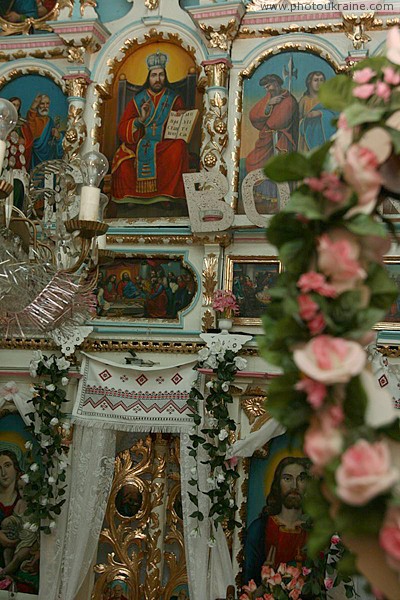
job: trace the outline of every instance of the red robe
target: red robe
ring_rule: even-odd
[[[307,540],[307,531],[299,525],[292,529],[287,528],[281,524],[277,517],[271,516],[267,522],[265,536],[265,555],[268,561],[269,552],[272,546],[276,548],[276,553],[274,556],[274,561],[273,568],[276,569],[280,563],[300,562],[305,559],[303,549]]]
[[[139,140],[144,136],[144,128],[135,126],[135,120],[140,116],[135,102],[129,101],[118,127],[118,134],[122,144],[117,150],[114,156],[112,168],[112,181],[111,190],[114,201],[136,198],[153,198],[159,196],[164,196],[174,198],[185,198],[182,174],[189,171],[189,156],[186,142],[181,139],[163,140],[157,143],[156,150],[157,178],[157,191],[137,192],[136,150]],[[146,90],[154,106],[158,105],[164,94],[165,89],[158,93]],[[172,110],[177,111],[185,108],[182,98],[178,95],[172,104]]]
[[[266,163],[274,154],[286,152],[291,152],[297,149],[299,119],[299,111],[297,101],[287,90],[283,90],[282,94],[283,98],[278,104],[268,107],[271,96],[268,94],[258,102],[255,105],[251,110],[249,116],[251,122],[254,127],[260,131],[259,136],[254,148],[249,154],[246,159],[246,169],[247,173],[264,167]]]

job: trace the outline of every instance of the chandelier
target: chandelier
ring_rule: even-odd
[[[63,160],[50,160],[37,165],[29,175],[11,169],[3,170],[8,138],[18,121],[18,113],[13,104],[7,100],[0,98],[0,227],[0,336],[4,338],[26,337],[57,331],[64,336],[72,333],[76,326],[82,325],[95,309],[93,290],[96,284],[99,238],[104,243],[108,225],[103,222],[103,211],[109,199],[100,191],[100,183],[108,169],[108,162],[105,156],[94,150],[68,163]],[[19,175],[24,191],[24,213],[13,205],[14,184]]]

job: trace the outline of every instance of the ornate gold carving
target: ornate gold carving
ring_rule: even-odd
[[[73,12],[74,0],[59,0],[59,9],[61,10],[65,8],[69,10],[68,16],[71,17]]]
[[[169,246],[176,245],[201,245],[213,243],[219,244],[222,247],[227,247],[231,242],[231,234],[224,234],[212,236],[206,235],[202,236],[194,234],[195,235],[170,236],[152,235],[148,236],[136,235],[111,235],[107,237],[107,244],[114,245],[126,244],[141,245],[164,245],[168,244]],[[126,222],[128,225],[132,223],[128,218]],[[106,222],[111,223],[112,219]]]
[[[366,29],[370,28],[374,20],[374,13],[372,12],[361,15],[351,15],[343,14],[342,17],[345,34],[352,42],[354,49],[359,50],[364,48],[365,43],[371,41],[371,37],[366,34]]]
[[[84,16],[85,8],[88,7],[96,8],[97,6],[97,1],[95,0],[80,0],[80,10],[81,16]]]
[[[56,19],[60,10],[60,2],[58,1],[52,10],[42,17],[37,19],[30,17],[25,19],[21,22],[13,23],[1,17],[0,18],[0,26],[5,36],[19,34],[27,34],[32,33],[34,30],[53,31],[47,21],[51,21]]]
[[[183,537],[183,526],[181,515],[177,511],[181,493],[179,467],[179,439],[170,435],[165,439],[160,433],[136,441],[130,449],[118,453],[115,464],[115,473],[107,508],[104,528],[100,536],[100,544],[105,544],[108,551],[107,563],[95,565],[95,571],[100,575],[96,582],[92,596],[92,600],[101,600],[108,584],[117,579],[124,581],[129,587],[128,598],[155,600],[169,600],[176,586],[187,582]],[[163,568],[163,561],[167,568]]]
[[[226,25],[222,24],[217,31],[210,25],[204,23],[200,23],[199,26],[203,32],[211,48],[218,48],[224,51],[228,51],[233,40],[236,36],[239,28],[239,23],[233,17]]]
[[[67,60],[70,62],[74,62],[80,64],[84,64],[85,53],[93,54],[99,51],[101,47],[99,43],[95,39],[93,36],[89,36],[80,39],[80,43],[76,40],[66,40],[65,43],[69,49],[67,51],[68,55]]]
[[[86,96],[88,86],[92,82],[87,78],[78,76],[76,77],[66,79],[66,87],[68,96],[78,98],[85,98]]]
[[[202,320],[202,331],[205,332],[215,327],[215,318],[213,314],[210,310],[206,310],[203,315]]]
[[[392,358],[396,358],[400,357],[400,346],[398,345],[388,345],[384,344],[386,345],[379,345],[377,346],[377,350],[384,356],[386,356]]]
[[[84,108],[82,107],[78,107],[71,103],[69,106],[67,130],[63,142],[63,149],[69,160],[71,160],[77,156],[81,147],[86,139],[87,135],[87,129],[86,124],[83,118]]]
[[[67,58],[68,62],[74,62],[78,64],[83,64],[84,62],[85,49],[81,46],[75,47],[73,41],[69,41],[68,44],[67,54],[68,54]]]
[[[222,155],[228,143],[227,124],[227,98],[216,91],[209,101],[209,108],[204,117],[203,122],[203,129],[207,132],[209,139],[202,149],[201,158],[201,163],[206,170],[213,169],[219,162],[219,169],[225,176],[227,172],[226,163]]]
[[[159,4],[159,0],[145,0],[145,6],[150,10],[154,10],[158,8]]]
[[[257,418],[263,415],[265,415],[266,411],[264,405],[266,400],[266,396],[254,396],[252,397],[248,397],[242,398],[240,402],[241,406],[249,421],[250,425],[253,425]]]
[[[204,260],[204,266],[202,275],[203,279],[203,306],[211,306],[213,298],[214,293],[217,285],[217,279],[218,257],[214,253],[210,253]]]
[[[216,62],[218,63],[206,64],[204,65],[204,69],[207,76],[207,83],[208,87],[215,86],[226,88],[228,80],[229,74],[229,66],[224,62]]]

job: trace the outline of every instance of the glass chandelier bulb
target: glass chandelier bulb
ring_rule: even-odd
[[[16,108],[10,101],[0,97],[0,140],[5,141],[10,132],[13,130],[18,120],[18,113]]]
[[[99,187],[101,181],[107,172],[109,167],[109,164],[106,156],[96,151],[92,150],[82,156],[81,163],[81,170],[83,178],[83,185],[93,187]]]

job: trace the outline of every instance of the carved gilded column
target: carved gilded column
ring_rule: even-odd
[[[205,107],[205,115],[203,121],[203,136],[201,154],[201,168],[208,171],[218,170],[225,176],[227,172],[226,163],[224,154],[228,141],[227,123],[228,109],[228,83],[231,64],[228,59],[213,59],[202,62],[207,78],[207,84],[204,97]]]
[[[86,97],[87,89],[92,80],[85,74],[64,75],[66,83],[69,105],[67,130],[63,142],[63,148],[66,156],[70,161],[78,155],[81,148],[87,137],[87,127],[83,116],[86,102]]]
[[[218,288],[219,276],[219,262],[221,254],[221,247],[217,244],[206,244],[204,247],[205,255],[204,253],[202,276],[202,330],[205,331],[215,328],[215,312],[212,307],[213,297],[215,292]]]

